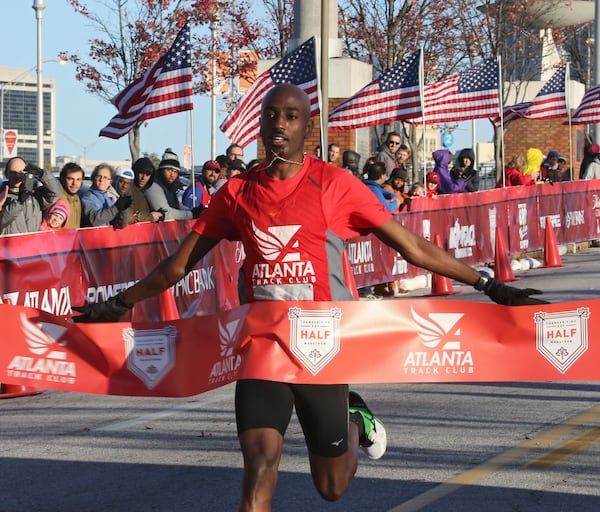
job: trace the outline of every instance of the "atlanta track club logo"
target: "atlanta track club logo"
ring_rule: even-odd
[[[412,351],[407,354],[403,366],[406,375],[450,375],[455,374],[474,373],[473,355],[470,350],[462,349],[460,320],[464,317],[464,313],[428,313],[427,317],[423,316],[411,307],[411,314],[418,335],[421,339],[421,343],[426,349],[422,351]]]
[[[122,335],[125,343],[127,368],[143,382],[147,389],[152,389],[158,385],[175,364],[175,350],[176,328],[171,325],[160,329],[140,330],[130,328],[124,329]]]
[[[67,352],[63,349],[68,344],[62,337],[67,330],[65,326],[48,322],[34,322],[29,320],[23,312],[20,316],[22,329],[30,355],[15,355],[7,367],[7,374],[13,377],[20,377],[43,382],[58,382],[66,384],[74,384],[76,379],[76,365],[74,361],[69,361]]]
[[[267,261],[273,261],[288,262],[300,260],[300,254],[298,251],[299,244],[298,240],[294,238],[301,226],[297,225],[271,226],[267,228],[267,231],[262,231],[252,222],[253,233],[258,247],[263,257]]]
[[[305,367],[314,375],[318,373],[333,359],[340,350],[340,323],[342,312],[340,308],[332,308],[328,310],[307,310],[292,306],[287,313],[290,320],[290,348],[292,352]]]
[[[542,312],[535,313],[534,318],[536,325],[536,348],[551,364],[563,374],[588,350],[588,321],[590,314],[589,308],[583,307],[576,310],[552,313]]]
[[[235,350],[237,345],[240,328],[242,324],[241,318],[237,318],[227,322],[218,321],[219,347],[219,357],[212,366],[209,374],[208,383],[211,384],[230,382],[236,379],[238,371],[242,363],[242,356]]]

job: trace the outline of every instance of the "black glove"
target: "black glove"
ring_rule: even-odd
[[[168,211],[164,210],[166,209],[160,208],[156,211],[161,214],[161,218],[157,221],[159,222],[163,222],[165,220],[166,212]]]
[[[132,204],[133,200],[130,196],[124,195],[122,196],[121,196],[115,201],[114,205],[119,211],[123,211],[127,209]]]
[[[199,218],[200,215],[205,208],[206,210],[205,206],[201,205],[198,206],[193,208],[192,209],[193,220]]]
[[[499,304],[511,306],[543,304],[548,302],[539,299],[531,298],[530,295],[543,294],[541,290],[529,288],[522,289],[509,286],[498,280],[491,278],[487,278],[487,281],[483,284],[483,288],[475,288],[482,289],[486,295]]]
[[[26,166],[24,170],[28,173],[33,175],[33,176],[37,178],[41,178],[43,175],[43,170],[34,164],[28,163]]]
[[[83,306],[72,306],[72,310],[82,313],[82,315],[72,317],[74,322],[116,322],[133,307],[125,303],[122,298],[122,292],[116,296],[110,298],[104,302],[98,303],[88,303]]]
[[[20,188],[19,186],[18,201],[23,204],[27,199],[29,197],[34,194],[35,186],[35,179],[33,175],[28,173],[29,174],[25,174],[25,177],[21,183]]]

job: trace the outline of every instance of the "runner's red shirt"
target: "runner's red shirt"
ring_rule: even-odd
[[[200,217],[194,226],[196,232],[213,239],[242,240],[246,254],[244,270],[249,300],[349,300],[353,298],[343,272],[343,262],[346,239],[363,235],[380,226],[392,218],[387,209],[360,180],[343,169],[307,156],[299,173],[291,179],[279,180],[270,178],[266,173],[265,164],[256,169],[231,178],[212,198],[210,206]]]

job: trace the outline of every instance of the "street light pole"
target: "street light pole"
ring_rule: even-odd
[[[44,148],[43,144],[44,130],[43,85],[42,34],[42,25],[43,11],[45,8],[45,0],[34,0],[32,8],[35,10],[37,23],[37,135],[38,139],[37,144],[37,165],[44,168]]]
[[[217,137],[216,131],[217,105],[217,97],[216,93],[217,81],[217,35],[220,19],[220,6],[217,6],[217,10],[213,15],[214,17],[211,23],[212,54],[211,61],[212,74],[211,81],[211,159],[215,160],[217,149],[216,139]]]

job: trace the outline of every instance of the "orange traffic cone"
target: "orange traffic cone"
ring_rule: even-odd
[[[503,282],[508,282],[517,280],[514,275],[510,262],[503,237],[499,227],[496,227],[495,236],[495,248],[494,271],[494,276],[496,280]]]
[[[29,396],[43,393],[44,390],[28,386],[22,385],[0,384],[0,399],[14,398],[18,397]]]
[[[180,318],[178,310],[173,293],[171,288],[164,290],[160,295],[160,315],[161,321],[169,321],[181,319]]]
[[[432,276],[431,293],[424,296],[445,296],[460,293],[453,290],[452,282],[450,278],[433,273]],[[443,250],[444,248],[441,242],[441,239],[439,235],[435,235],[435,243],[439,248]]]
[[[564,266],[560,257],[557,243],[553,227],[550,218],[546,216],[545,229],[544,258],[544,265],[539,268],[563,267]]]

